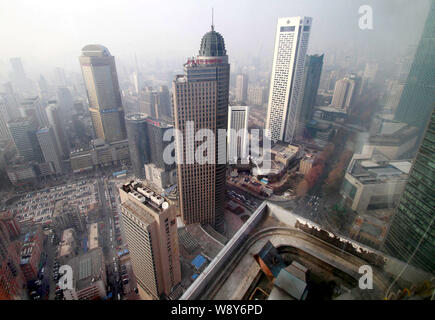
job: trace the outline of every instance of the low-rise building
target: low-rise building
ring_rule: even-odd
[[[108,166],[126,163],[130,162],[128,140],[117,141],[110,143],[106,143],[100,139],[95,139],[91,146],[72,151],[70,154],[70,161],[73,172],[76,173],[94,169],[99,166]]]
[[[53,228],[59,236],[64,230],[69,228],[73,228],[79,233],[83,231],[85,226],[85,222],[77,206],[70,204],[67,200],[63,199],[56,202],[54,208],[51,220]]]
[[[92,250],[99,247],[99,242],[98,227],[98,223],[93,223],[89,226],[88,245],[88,250]]]
[[[354,211],[358,213],[363,213],[369,210],[393,208],[397,205],[406,183],[411,164],[409,161],[392,161],[377,152],[372,155],[355,154],[352,159],[346,171],[343,184],[340,192],[344,199],[346,205]]]
[[[300,162],[299,172],[305,175],[310,171],[313,165],[314,161],[314,156],[310,154],[306,154],[305,156]]]
[[[98,300],[106,297],[106,288],[107,282],[106,275],[106,271],[103,252],[101,248],[96,248],[71,259],[66,263],[73,269],[73,288],[64,290],[63,292],[66,300]]]
[[[393,120],[386,116],[377,116],[374,120],[370,130],[370,134],[367,142],[363,144],[361,152],[363,154],[369,154],[376,150],[384,155],[391,160],[400,159],[409,155],[409,152],[413,151],[417,144],[418,134],[418,128],[399,122]]]
[[[20,252],[20,267],[27,282],[28,281],[33,280],[37,278],[38,274],[38,270],[41,254],[43,248],[44,234],[41,229],[37,229],[27,233],[24,237],[23,245]]]
[[[59,244],[58,256],[58,260],[63,264],[74,257],[76,255],[77,247],[76,238],[74,229],[70,228],[63,231],[61,240]]]

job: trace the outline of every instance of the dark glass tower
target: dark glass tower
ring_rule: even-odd
[[[186,223],[202,223],[209,224],[220,232],[223,226],[226,174],[226,139],[218,139],[218,129],[227,129],[228,113],[229,75],[230,68],[223,38],[213,27],[203,36],[198,57],[189,59],[184,66],[184,75],[177,76],[173,83],[174,118],[175,128],[184,133],[186,129],[186,124],[190,121],[194,122],[194,133],[203,128],[211,130],[216,138],[215,145],[215,163],[200,164],[196,161],[190,164],[184,163],[177,166],[179,192],[180,198],[180,207],[183,218]],[[187,159],[189,152],[185,147],[187,141],[177,141],[178,150],[183,159]],[[194,143],[196,148],[201,143]],[[184,150],[180,149],[183,143]]]
[[[385,248],[388,253],[402,260],[408,261],[414,253],[414,256],[410,263],[433,273],[435,270],[435,230],[434,226],[435,206],[435,196],[434,192],[435,178],[435,109],[432,109],[432,114],[414,163],[409,175],[408,181],[401,199],[398,206],[398,210],[393,221],[385,241]]]
[[[323,65],[323,60],[324,54],[320,55],[307,55],[305,62],[304,75],[304,91],[303,98],[300,111],[300,122],[305,123],[310,120],[312,113],[313,108],[315,104],[317,93],[319,87],[320,79],[321,74]]]
[[[424,131],[425,125],[431,113],[435,100],[435,0],[432,0],[430,9],[426,21],[422,36],[418,45],[412,65],[394,118],[400,122],[404,122],[417,127],[420,129],[420,136]]]
[[[133,114],[127,114],[125,117],[126,130],[129,144],[130,158],[134,174],[138,178],[145,178],[144,164],[149,162],[149,141],[147,131],[147,127],[146,123],[147,115],[143,113],[135,113]]]
[[[167,122],[150,117],[144,113],[134,113],[125,115],[125,120],[129,145],[131,164],[132,162],[133,171],[136,177],[141,179],[146,178],[145,175],[144,165],[150,163],[154,164],[158,168],[168,171],[174,168],[176,164],[166,164],[164,160],[164,150],[174,140],[168,141],[164,141],[164,135],[166,131],[171,129],[173,126]]]

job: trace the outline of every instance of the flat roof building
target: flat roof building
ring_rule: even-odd
[[[99,300],[106,297],[106,288],[107,282],[106,275],[106,271],[103,252],[101,248],[97,248],[70,259],[67,263],[73,269],[73,288],[64,290],[64,296],[66,300]]]
[[[358,213],[363,213],[368,210],[383,209],[396,207],[403,191],[406,183],[411,165],[410,161],[392,161],[377,152],[372,155],[355,154],[352,159],[346,171],[342,188],[340,192],[344,199],[346,205]]]
[[[154,299],[159,299],[163,297],[169,297],[173,290],[181,282],[181,275],[178,238],[175,206],[169,204],[166,199],[139,181],[132,181],[120,187],[121,210],[123,225],[130,253],[133,269],[137,282],[141,289]]]

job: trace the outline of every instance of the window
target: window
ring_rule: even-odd
[[[284,26],[280,28],[280,32],[290,32],[295,31],[295,27],[293,26]]]

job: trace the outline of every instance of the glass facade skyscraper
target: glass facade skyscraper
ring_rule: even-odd
[[[426,21],[422,36],[418,45],[412,65],[394,118],[400,122],[404,122],[417,127],[420,129],[420,134],[422,134],[435,102],[435,1],[433,0]]]
[[[305,62],[304,75],[304,91],[300,113],[300,118],[299,118],[301,122],[306,122],[310,120],[312,112],[312,110],[315,105],[317,93],[319,87],[320,79],[321,74],[323,65],[323,60],[324,54],[320,55],[307,55]]]
[[[434,193],[435,177],[435,109],[433,109],[430,121],[419,149],[408,179],[404,192],[398,206],[398,210],[392,223],[385,242],[385,248],[388,253],[407,262],[413,256],[410,263],[431,272],[435,272],[435,230],[433,222],[435,214],[435,197]]]

